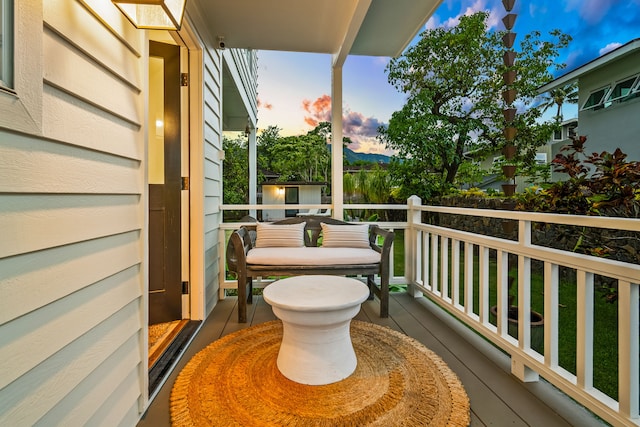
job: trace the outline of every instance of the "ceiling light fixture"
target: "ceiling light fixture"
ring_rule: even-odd
[[[180,29],[185,8],[186,0],[111,0],[137,29],[153,29],[176,30]]]

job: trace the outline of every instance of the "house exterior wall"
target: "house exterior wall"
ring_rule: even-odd
[[[586,150],[590,152],[614,151],[619,148],[628,155],[627,160],[640,160],[640,144],[638,144],[638,135],[640,131],[640,123],[638,119],[640,115],[640,97],[623,102],[616,102],[605,108],[594,110],[579,110],[579,134],[587,137]],[[613,85],[619,81],[632,76],[640,72],[640,50],[636,50],[630,54],[624,57],[608,63],[603,67],[579,77],[579,105],[582,107],[592,91],[609,84]]]
[[[277,189],[287,187],[298,187],[299,191],[299,204],[303,205],[308,204],[321,204],[321,194],[322,186],[316,185],[295,185],[275,184],[277,185],[262,184],[263,204],[267,205],[269,204],[276,205],[285,203],[284,197],[284,192],[279,192]],[[273,221],[285,218],[285,210],[265,209],[263,212],[263,221]]]
[[[222,220],[222,213],[220,209],[222,202],[222,162],[220,153],[222,152],[222,72],[222,57],[217,50],[204,49],[203,54],[204,58],[204,102],[202,106],[205,131],[203,140],[204,148],[204,237],[204,270],[205,286],[204,290],[205,300],[205,314],[211,313],[218,299],[220,246],[219,248],[220,234],[219,224]]]
[[[145,32],[135,31],[110,3],[91,1],[47,0],[43,1],[18,1],[17,21],[27,20],[40,45],[21,45],[22,33],[17,33],[16,58],[17,73],[23,65],[21,57],[42,53],[42,60],[32,72],[39,73],[38,82],[23,90],[37,92],[40,127],[24,130],[3,122],[0,133],[0,345],[0,425],[135,425],[144,404],[147,384],[145,286],[145,131]]]
[[[0,425],[80,425],[135,426],[148,403],[147,328],[148,317],[147,232],[147,164],[148,32],[135,29],[111,2],[100,0],[16,0],[16,71],[19,75],[15,95],[0,90],[0,347]],[[222,194],[223,55],[215,46],[206,24],[195,10],[185,31],[190,31],[189,66],[193,76],[189,90],[190,217],[191,279],[198,284],[191,313],[192,319],[204,319],[218,301],[219,277],[219,248]],[[246,82],[236,90],[247,91],[248,106],[255,105],[256,63],[245,67]]]

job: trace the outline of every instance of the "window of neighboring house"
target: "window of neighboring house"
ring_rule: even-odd
[[[639,85],[640,75],[636,75],[619,82],[618,81],[606,99],[611,102],[616,101],[623,102],[638,96]]]
[[[536,164],[540,165],[544,165],[547,164],[547,153],[536,153],[535,158],[535,160]]]
[[[591,92],[586,102],[582,105],[582,110],[595,109],[593,110],[604,108],[608,106],[605,102],[605,98],[608,93],[610,89],[610,86],[606,86],[595,91]],[[607,103],[610,104],[610,102]]]
[[[0,86],[11,89],[13,89],[13,4],[13,0],[0,0]]]
[[[563,139],[562,136],[562,129],[556,129],[554,132],[553,136],[553,140],[559,141]]]
[[[568,136],[569,138],[573,138],[576,137],[577,124],[572,124],[567,127]]]

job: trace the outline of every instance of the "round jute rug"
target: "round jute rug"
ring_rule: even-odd
[[[299,384],[288,379],[279,372],[276,362],[282,335],[282,322],[276,320],[248,328],[226,336],[212,343],[193,357],[178,376],[171,393],[171,418],[173,426],[386,426],[468,426],[470,421],[468,396],[458,378],[438,356],[415,340],[385,327],[354,320],[351,324],[351,335],[358,362],[355,372],[349,377],[337,383],[317,386]]]

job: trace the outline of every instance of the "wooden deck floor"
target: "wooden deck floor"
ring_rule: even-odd
[[[356,319],[387,326],[415,338],[440,356],[460,378],[470,398],[472,426],[599,426],[606,425],[562,393],[543,380],[535,383],[524,384],[511,375],[509,358],[462,325],[454,321],[426,298],[415,299],[404,293],[393,293],[390,303],[390,319],[378,318],[378,301],[366,301]],[[275,319],[270,307],[260,297],[254,298],[254,304],[249,307],[247,324],[237,324],[237,298],[229,297],[219,303],[191,343],[186,352],[158,393],[138,426],[143,427],[157,427],[170,426],[169,399],[171,388],[178,373],[191,357],[209,343],[227,334],[246,327]]]

